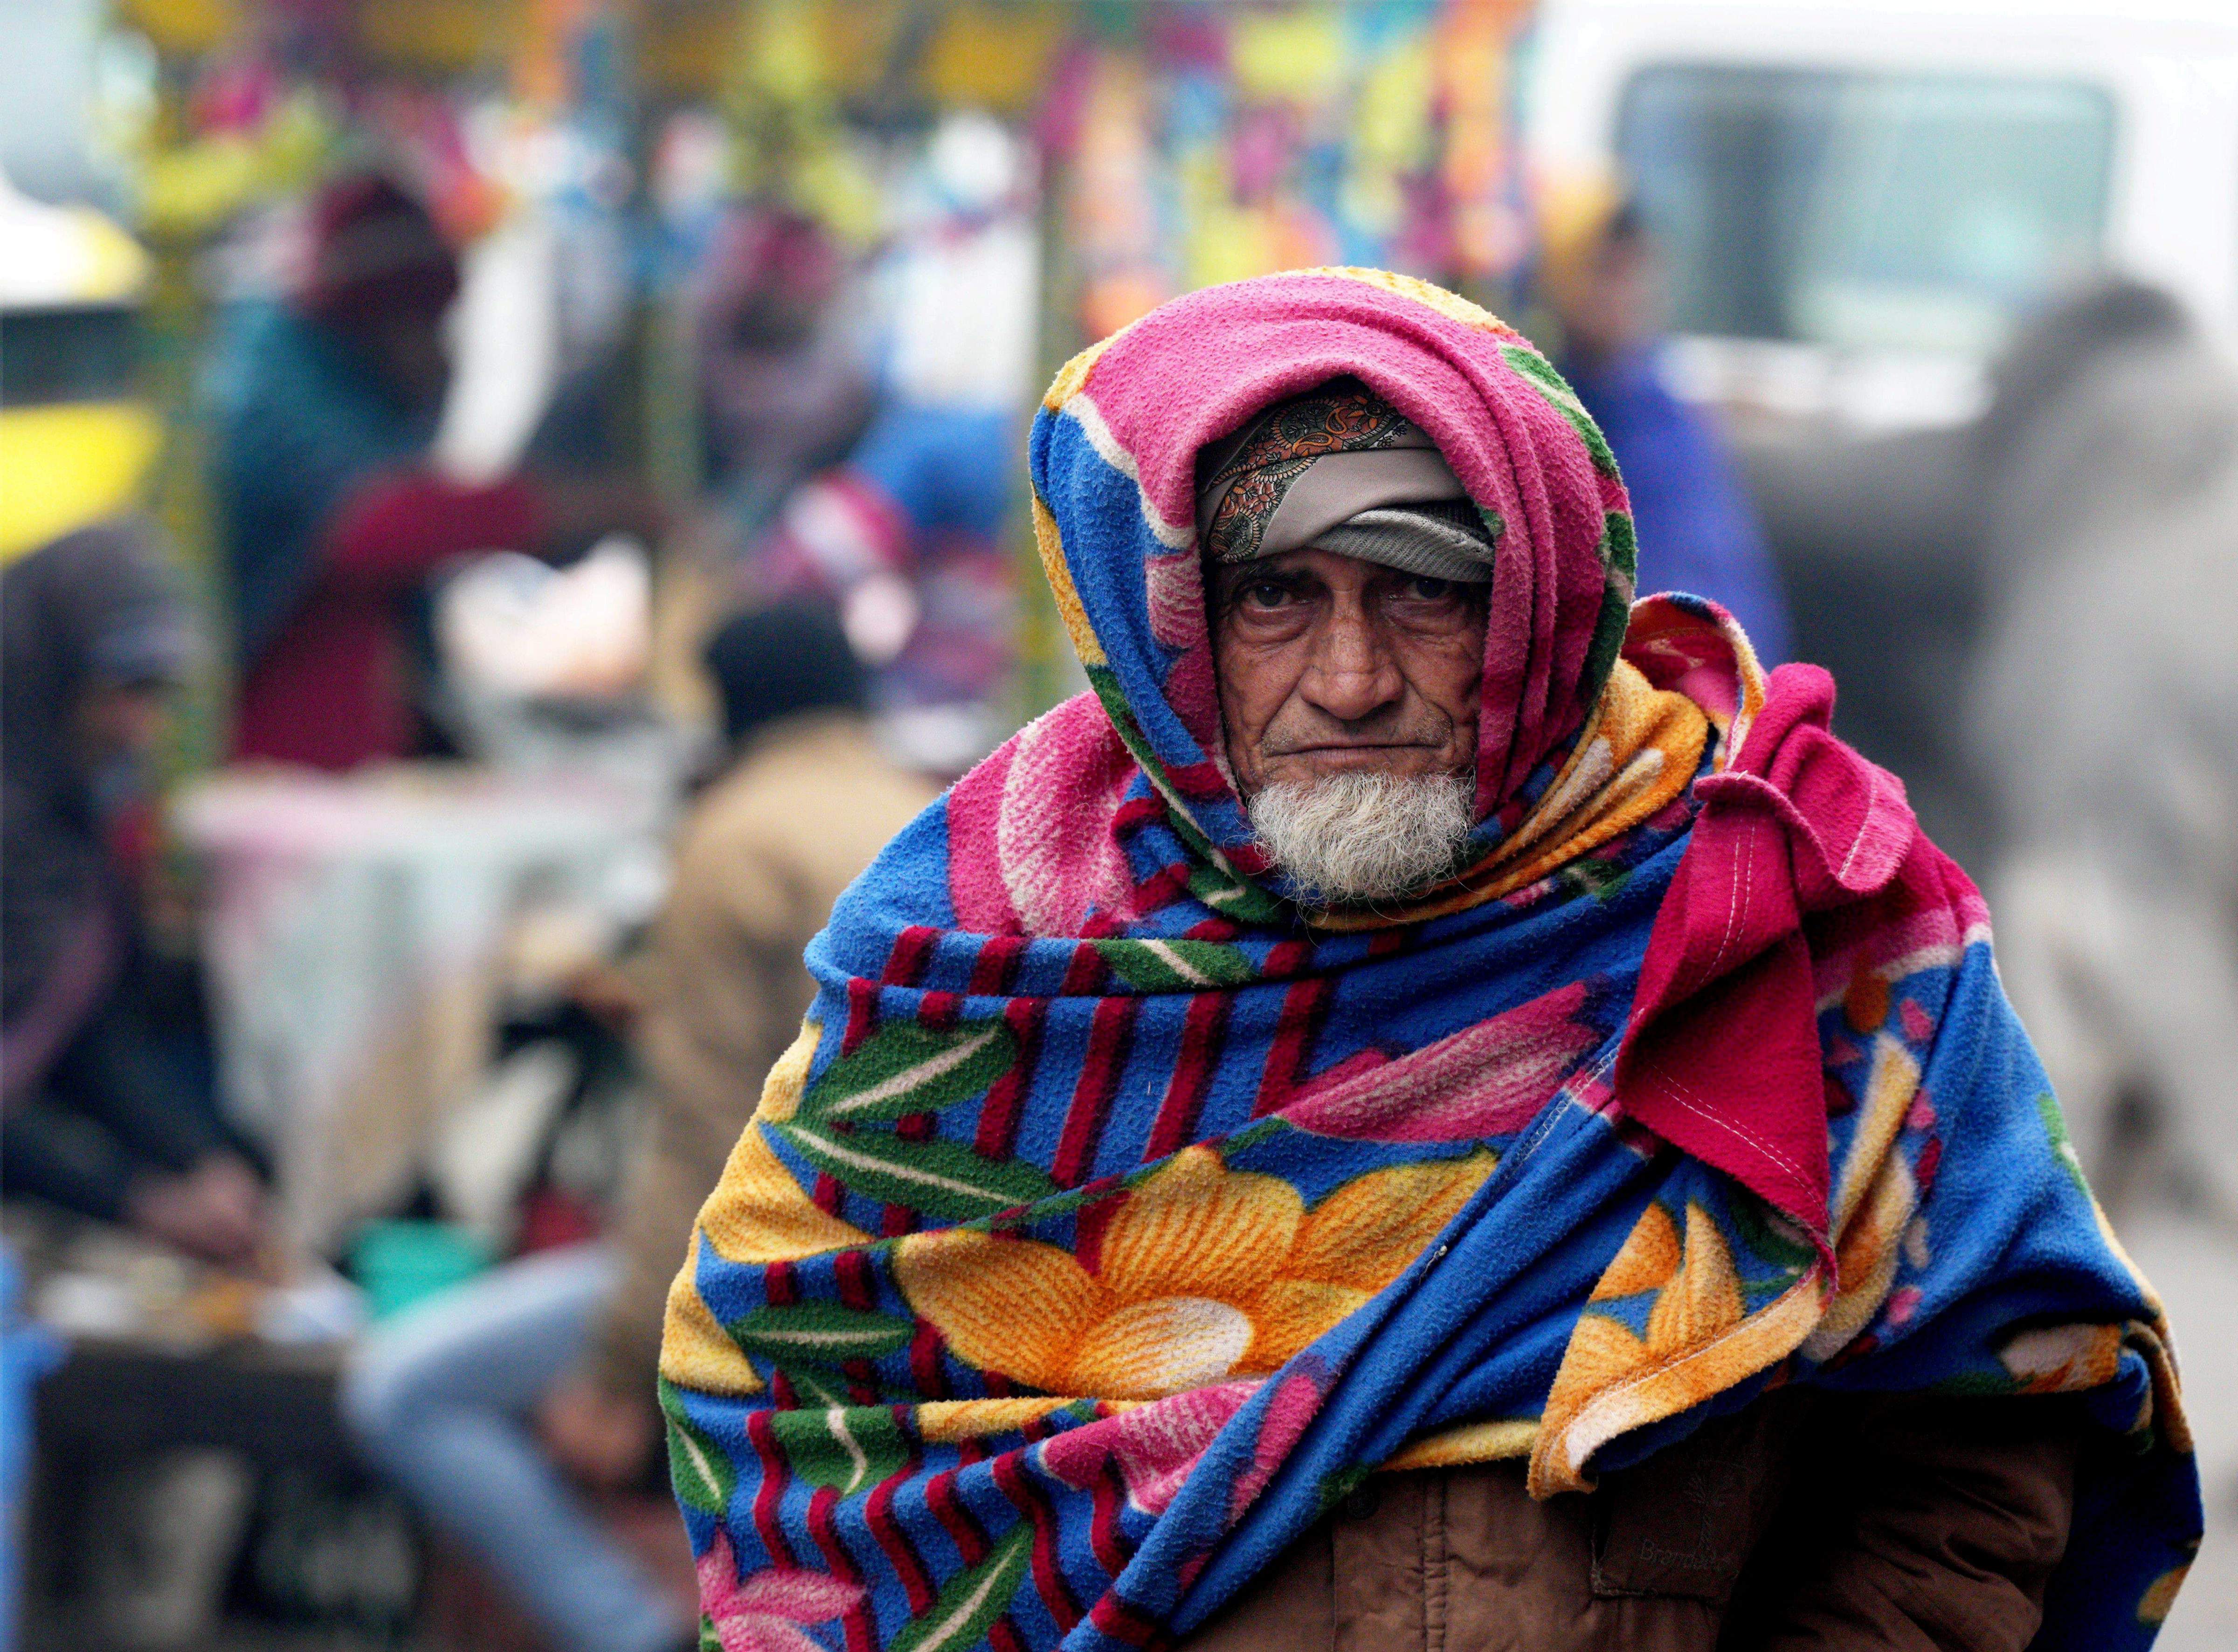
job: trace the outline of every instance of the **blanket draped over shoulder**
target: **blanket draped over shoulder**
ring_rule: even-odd
[[[1737,627],[1695,598],[1632,600],[1633,543],[1617,466],[1582,407],[1526,340],[1470,303],[1410,279],[1351,269],[1269,276],[1179,299],[1075,360],[1056,380],[1030,435],[1036,524],[1048,576],[1093,689],[1025,729],[924,813],[845,896],[807,957],[820,991],[703,1213],[670,1301],[662,1381],[675,1483],[700,1562],[705,1648],[849,1651],[1140,1648],[1185,1635],[1370,1472],[1523,1457],[1535,1496],[1576,1491],[1775,1384],[1998,1395],[2078,1391],[2104,1437],[2087,1450],[2075,1534],[2037,1644],[2100,1651],[2149,1643],[2200,1533],[2199,1498],[2159,1305],[2105,1229],[1994,971],[1986,913],[1967,878],[1917,831],[1899,783],[1831,736],[1831,683],[1809,666],[1762,675]],[[1195,455],[1266,406],[1342,374],[1362,380],[1435,440],[1494,534],[1473,860],[1404,909],[1301,912],[1255,841],[1224,761],[1193,522]]]

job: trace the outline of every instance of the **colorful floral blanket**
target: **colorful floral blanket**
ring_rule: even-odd
[[[1365,1476],[1380,1469],[1523,1457],[1536,1495],[1571,1493],[1776,1384],[1976,1394],[2082,1392],[2102,1426],[2039,1645],[2098,1649],[2149,1644],[2200,1531],[2197,1493],[2160,1309],[2101,1221],[1991,961],[1987,917],[1970,883],[1916,831],[1898,786],[1826,733],[1831,686],[1805,667],[1764,676],[1721,613],[1687,598],[1632,605],[1630,525],[1614,464],[1581,407],[1520,336],[1450,294],[1370,271],[1268,277],[1177,300],[1066,367],[1035,422],[1030,456],[1043,561],[1094,690],[1029,727],[909,827],[845,898],[808,955],[819,994],[705,1208],[671,1298],[662,1368],[675,1485],[699,1557],[708,1649],[1121,1649],[1183,1637]],[[1402,911],[1300,913],[1256,847],[1225,770],[1191,522],[1194,454],[1262,406],[1344,373],[1361,377],[1439,443],[1495,533],[1473,860]]]

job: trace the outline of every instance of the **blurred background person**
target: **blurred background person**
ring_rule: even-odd
[[[860,282],[848,254],[824,225],[779,202],[726,202],[718,210],[685,289],[704,487],[699,507],[664,548],[652,668],[657,693],[697,718],[716,714],[699,655],[713,628],[740,603],[738,563],[798,483],[844,459],[872,413],[877,396]]]
[[[2155,1195],[2206,1206],[2230,1232],[2238,1222],[2238,374],[2164,292],[2116,281],[2053,309],[2021,334],[1998,368],[1996,398],[1979,432],[1987,617],[1968,723],[1998,846],[1987,879],[1999,918],[2001,969],[2046,1063],[2082,1166],[2118,1217]]]
[[[1674,395],[1664,382],[1659,360],[1665,316],[1660,265],[1645,223],[1627,191],[1611,177],[1580,176],[1552,182],[1541,194],[1537,294],[1555,323],[1557,367],[1600,426],[1623,471],[1639,535],[1639,591],[1686,591],[1718,601],[1738,619],[1767,668],[1789,657],[1791,632],[1786,606],[1771,554],[1731,456],[1705,412]]]
[[[554,555],[581,547],[599,527],[642,520],[635,491],[623,484],[507,476],[480,485],[439,475],[427,460],[452,375],[443,325],[460,287],[459,261],[426,207],[387,176],[354,173],[326,185],[309,203],[308,272],[291,299],[236,303],[218,337],[205,388],[215,438],[213,488],[224,525],[239,674],[235,755],[339,770],[413,753],[421,738],[414,705],[413,605],[437,569],[472,552],[506,549]]]
[[[10,1198],[30,1197],[98,1219],[127,1224],[201,1259],[238,1265],[252,1260],[264,1236],[264,1188],[247,1148],[221,1117],[191,968],[156,955],[141,911],[152,752],[192,651],[188,617],[139,519],[123,517],[77,530],[0,568],[0,1014],[4,1119],[0,1120],[0,1183]]]
[[[849,638],[871,670],[868,695],[888,737],[928,770],[958,773],[1001,739],[1019,618],[1013,576],[1017,413],[1030,401],[1039,252],[1027,209],[1033,184],[1030,157],[1017,138],[988,114],[966,110],[944,116],[898,187],[894,232],[865,279],[880,307],[876,408],[840,462],[802,482],[785,497],[771,523],[747,543],[741,584],[754,602],[810,598],[836,604]]]
[[[562,1644],[582,1652],[631,1652],[697,1642],[696,1629],[566,1484],[616,1488],[652,1471],[662,1435],[654,1389],[664,1305],[692,1223],[758,1098],[763,1076],[794,1039],[812,991],[800,957],[841,890],[930,798],[931,787],[887,763],[869,734],[861,667],[828,609],[800,603],[741,616],[720,629],[706,650],[734,762],[694,804],[678,843],[674,884],[647,958],[638,1044],[650,1083],[651,1118],[618,1208],[612,1239],[546,1252],[507,1265],[380,1327],[354,1357],[343,1407],[366,1450],[442,1526],[471,1547]]]
[[[824,226],[783,205],[741,203],[722,214],[697,272],[693,328],[708,466],[725,506],[743,529],[759,526],[794,482],[843,458],[871,414],[875,393],[862,314],[864,300],[844,253]]]

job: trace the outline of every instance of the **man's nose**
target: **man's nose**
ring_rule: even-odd
[[[1304,697],[1317,709],[1342,722],[1357,723],[1395,704],[1405,693],[1405,682],[1383,631],[1359,603],[1339,602],[1320,630],[1313,657],[1300,685]]]

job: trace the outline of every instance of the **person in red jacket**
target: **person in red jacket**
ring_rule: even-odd
[[[457,259],[426,208],[387,177],[367,174],[330,183],[312,203],[308,275],[290,301],[242,303],[228,315],[207,387],[216,438],[215,484],[228,532],[240,676],[235,755],[344,770],[373,760],[410,755],[418,739],[406,624],[408,605],[436,569],[461,555],[501,548],[550,554],[636,514],[627,487],[512,475],[482,486],[456,482],[433,471],[427,456],[450,376],[441,324],[460,286]]]

